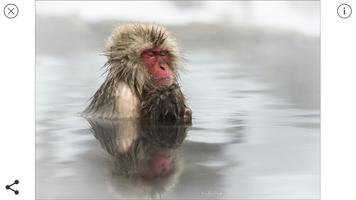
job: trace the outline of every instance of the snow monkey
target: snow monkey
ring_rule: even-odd
[[[181,67],[181,55],[174,38],[170,34],[165,27],[156,24],[130,23],[117,26],[113,31],[106,44],[104,52],[108,59],[105,65],[107,72],[107,77],[91,99],[89,106],[83,112],[85,116],[90,118],[117,119],[145,118],[155,121],[178,121],[191,122],[192,111],[186,104],[178,82],[178,78]]]

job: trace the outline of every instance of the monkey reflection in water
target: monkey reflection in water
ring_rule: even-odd
[[[181,159],[182,153],[179,148],[186,136],[186,132],[187,126],[181,123],[170,124],[160,123],[151,123],[147,121],[133,120],[120,120],[116,121],[99,119],[97,120],[87,119],[90,125],[94,135],[101,145],[111,156],[113,163],[113,174],[110,186],[112,194],[118,193],[127,197],[135,197],[160,196],[175,186],[182,171],[182,163]]]
[[[102,146],[113,158],[115,173],[119,178],[112,180],[118,184],[122,183],[122,180],[127,180],[140,188],[145,188],[145,194],[162,194],[174,185],[181,171],[179,148],[185,138],[187,127],[191,126],[192,112],[185,102],[185,98],[178,83],[178,72],[180,68],[180,54],[175,41],[164,27],[150,24],[126,24],[115,28],[106,45],[106,54],[108,58],[106,65],[108,74],[104,82],[93,96],[89,105],[82,114],[88,121],[95,136],[100,142]],[[127,187],[127,183],[115,188],[121,190],[123,185]]]

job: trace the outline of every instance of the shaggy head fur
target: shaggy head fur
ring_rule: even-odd
[[[127,24],[116,27],[106,44],[105,54],[108,58],[108,61],[106,65],[109,75],[116,75],[115,80],[121,80],[129,84],[136,93],[141,97],[143,91],[145,87],[150,86],[151,82],[146,82],[150,79],[149,75],[143,67],[141,55],[144,50],[152,48],[160,48],[168,51],[170,55],[170,61],[169,65],[173,71],[173,75],[176,79],[178,76],[178,71],[180,68],[180,63],[181,57],[176,43],[174,39],[166,29],[162,26],[151,24],[144,24],[137,23],[133,24]]]
[[[105,54],[108,58],[108,60],[104,66],[107,72],[107,76],[104,82],[92,98],[90,105],[84,110],[84,115],[88,117],[93,116],[104,118],[115,118],[115,113],[120,105],[116,105],[117,91],[120,83],[126,83],[133,93],[137,95],[138,99],[141,100],[144,93],[154,88],[153,81],[147,70],[143,65],[141,55],[144,50],[152,48],[158,48],[169,51],[170,61],[169,65],[172,69],[174,82],[176,82],[178,78],[178,72],[180,68],[180,64],[181,56],[175,40],[163,26],[152,24],[134,23],[118,25],[114,30],[106,43],[105,50]]]

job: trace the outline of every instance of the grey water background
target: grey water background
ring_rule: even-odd
[[[320,195],[320,48],[319,35],[309,35],[296,31],[265,27],[254,27],[215,23],[190,23],[167,26],[176,37],[185,56],[184,71],[181,76],[182,89],[193,111],[193,126],[188,130],[186,138],[180,148],[181,170],[167,186],[167,191],[161,194],[161,198],[182,199],[232,198],[237,199],[318,199]],[[90,131],[88,122],[76,114],[85,108],[89,99],[100,85],[105,76],[102,67],[107,58],[99,55],[113,26],[121,20],[88,21],[79,16],[67,15],[59,16],[37,14],[36,19],[36,199],[123,199],[149,196],[141,186],[133,183],[124,178],[113,175],[111,158],[103,149]]]

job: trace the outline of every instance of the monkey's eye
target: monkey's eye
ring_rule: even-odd
[[[146,55],[150,57],[154,57],[155,55],[156,54],[152,51],[148,51],[147,53],[146,51]]]
[[[159,55],[162,56],[167,56],[168,55],[168,51],[160,51]]]

